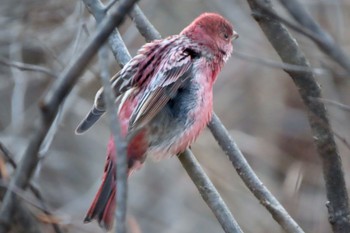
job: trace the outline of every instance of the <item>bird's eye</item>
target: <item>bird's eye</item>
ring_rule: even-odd
[[[223,33],[222,35],[223,39],[228,40],[229,39],[229,35],[227,33]]]

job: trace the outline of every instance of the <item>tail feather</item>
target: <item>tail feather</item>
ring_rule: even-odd
[[[98,221],[99,225],[109,231],[113,225],[114,219],[114,214],[116,206],[115,193],[116,193],[115,174],[116,171],[114,162],[110,160],[106,164],[105,174],[103,178],[102,183],[97,193],[93,202],[92,203],[84,220],[85,223],[89,222],[95,219]]]

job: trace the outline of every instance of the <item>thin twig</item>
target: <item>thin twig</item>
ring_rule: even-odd
[[[214,112],[212,119],[208,125],[209,128],[220,146],[229,158],[237,172],[243,181],[250,190],[260,202],[264,206],[268,209],[272,216],[282,227],[286,232],[291,233],[302,233],[304,232],[301,228],[293,219],[278,201],[264,185],[254,172],[246,160],[236,144],[231,138],[228,132]]]
[[[137,6],[139,5],[135,5],[132,11],[130,11],[129,15],[134,22],[137,28],[140,33],[146,40],[148,42],[158,39],[161,39],[161,35],[150,22],[139,7]]]
[[[31,183],[29,185],[30,190],[39,201],[42,209],[44,213],[50,216],[54,216],[53,215],[49,210],[43,197],[40,191],[37,187],[33,186],[35,185]],[[0,150],[8,163],[12,166],[13,169],[17,169],[17,165],[13,158],[13,156],[11,152],[0,142]],[[62,232],[60,228],[57,224],[53,222],[52,225],[53,228],[56,233],[60,233]]]
[[[188,149],[178,156],[179,160],[193,182],[196,186],[203,199],[216,217],[220,223],[223,229],[227,233],[241,233],[243,232],[238,224],[234,218],[220,195],[213,184],[210,180],[191,151]]]
[[[309,98],[321,98],[321,92],[320,85],[316,82],[312,72],[307,73],[303,72],[285,71],[290,75],[298,89],[301,97],[308,111],[308,116],[314,140],[323,165],[323,172],[326,185],[327,197],[329,202],[328,206],[329,220],[335,233],[346,233],[350,232],[350,215],[348,194],[346,189],[344,175],[341,161],[328,118],[324,104],[321,102],[313,101]],[[275,13],[269,0],[247,0],[252,10],[259,13],[254,17],[283,62],[302,66],[310,68],[309,63],[296,41],[290,34],[286,28],[278,21],[269,19],[268,17],[262,17],[257,15],[263,15],[266,10]]]
[[[337,101],[332,100],[323,98],[309,98],[312,100],[317,101],[330,105],[338,107],[343,110],[345,111],[349,111],[350,113],[350,106],[339,102]]]
[[[12,61],[2,57],[0,57],[0,64],[13,67],[23,71],[31,71],[43,73],[53,78],[57,78],[56,74],[49,69],[41,66],[29,64],[27,64],[15,61]]]
[[[331,58],[346,70],[350,73],[350,59],[348,55],[343,51],[329,33],[324,30],[312,17],[302,5],[298,0],[279,0],[289,12],[296,21],[301,25],[311,31],[317,36],[318,40],[314,40],[319,48],[328,56]]]
[[[38,152],[41,144],[45,137],[57,113],[59,107],[69,93],[72,89],[81,74],[97,51],[101,47],[115,27],[121,24],[125,16],[129,11],[137,0],[125,0],[106,17],[102,22],[96,33],[83,51],[58,77],[41,102],[41,118],[40,124],[29,144],[25,152],[24,156],[15,172],[14,176],[9,185],[10,190],[14,187],[25,189],[28,185],[39,160]],[[7,233],[10,227],[10,222],[14,213],[14,206],[18,198],[11,191],[7,191],[0,209],[0,233]]]
[[[262,59],[262,58],[250,55],[242,52],[235,51],[234,50],[233,55],[240,59],[256,63],[261,65],[270,67],[278,69],[282,69],[290,71],[309,72],[313,72],[313,73],[321,75],[325,74],[330,73],[330,71],[326,69],[322,68],[311,68],[311,69],[304,67],[296,65],[284,63],[266,59]]]

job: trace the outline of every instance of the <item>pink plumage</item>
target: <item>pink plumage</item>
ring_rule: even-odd
[[[232,40],[238,37],[231,24],[223,17],[214,13],[204,13],[197,18],[178,35],[171,36],[161,40],[156,40],[143,46],[135,57],[128,62],[123,69],[111,79],[112,86],[120,103],[119,118],[124,136],[133,135],[134,137],[128,144],[127,150],[129,174],[141,167],[147,155],[151,155],[160,158],[168,157],[183,152],[198,136],[201,131],[207,124],[211,117],[213,105],[212,98],[213,98],[212,87],[222,67],[232,53]],[[114,220],[116,184],[115,147],[114,142],[111,137],[107,150],[107,156],[102,184],[85,218],[85,223],[95,219],[106,229],[111,229]],[[78,127],[76,133],[82,133],[88,129],[98,120],[105,110],[101,89],[96,95],[94,107]]]

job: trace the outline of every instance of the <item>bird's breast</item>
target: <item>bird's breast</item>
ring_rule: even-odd
[[[150,147],[149,154],[159,158],[171,156],[183,151],[197,138],[200,132],[207,124],[211,117],[212,109],[212,83],[208,80],[212,80],[206,76],[204,70],[194,69],[190,78],[179,88],[166,105],[156,116],[150,123],[148,128],[150,133],[149,142]]]

